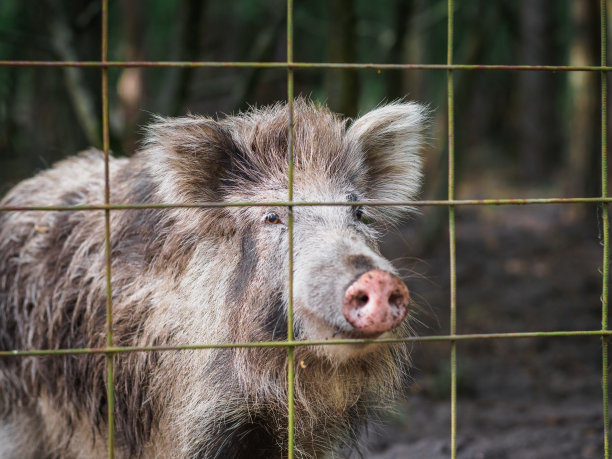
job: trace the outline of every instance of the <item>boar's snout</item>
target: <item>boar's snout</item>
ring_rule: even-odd
[[[359,334],[367,336],[376,336],[392,329],[402,322],[406,314],[410,298],[408,288],[398,277],[386,271],[378,269],[366,272],[347,288],[343,303],[343,315]]]

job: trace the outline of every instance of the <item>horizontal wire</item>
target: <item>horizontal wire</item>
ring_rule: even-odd
[[[205,62],[177,61],[40,61],[16,60],[0,60],[0,67],[61,67],[126,68],[133,67],[170,68],[197,67],[220,68],[260,68],[283,69],[359,69],[382,70],[479,70],[506,71],[534,71],[557,72],[579,71],[594,72],[612,72],[612,66],[523,65],[482,65],[460,64],[396,64],[374,63],[327,63],[295,62],[291,63],[283,62],[228,62],[210,61]]]
[[[359,206],[368,207],[387,207],[402,206],[406,207],[435,206],[469,206],[490,205],[494,206],[509,205],[560,204],[571,204],[612,203],[612,197],[592,197],[590,198],[529,198],[491,199],[445,200],[388,201],[314,202],[273,201],[263,202],[208,202],[186,203],[154,203],[132,204],[101,204],[66,206],[59,205],[23,206],[0,206],[0,212],[41,211],[67,211],[153,209],[182,208],[208,208],[231,207],[282,207],[329,206],[336,207],[340,206],[355,207]]]
[[[501,333],[456,334],[423,336],[414,336],[399,338],[373,339],[355,339],[286,341],[203,344],[167,346],[117,346],[101,348],[85,348],[42,350],[8,350],[0,351],[0,357],[52,356],[90,354],[116,354],[136,352],[175,351],[213,349],[279,347],[366,344],[376,343],[381,344],[395,344],[419,342],[439,342],[504,339],[546,338],[563,337],[586,337],[590,336],[607,337],[612,335],[612,330],[584,330],[580,331],[521,332]]]

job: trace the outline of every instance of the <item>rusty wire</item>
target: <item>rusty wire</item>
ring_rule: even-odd
[[[106,207],[110,204],[110,141],[109,118],[108,69],[105,65],[102,69],[102,127],[104,162],[104,201]],[[104,234],[106,293],[106,328],[107,348],[113,347],[112,279],[111,272],[111,242],[110,215],[111,209],[107,208],[104,211],[104,221],[105,229]],[[115,402],[114,383],[114,352],[106,352],[107,378],[106,384],[107,394],[107,440],[108,458],[114,459],[115,435],[115,423],[114,410]],[[102,32],[101,55],[102,64],[107,61],[108,53],[108,0],[102,0]]]
[[[454,115],[454,85],[452,64],[453,60],[453,41],[454,37],[453,28],[454,11],[453,0],[448,0],[447,9],[448,13],[447,26],[447,63],[449,67],[447,71],[447,85],[448,143],[448,200],[452,201],[455,197],[455,160]],[[449,335],[456,335],[457,319],[456,252],[455,209],[454,205],[448,205],[449,229],[449,253],[450,287],[450,326]],[[457,342],[452,339],[450,353],[451,387],[451,458],[456,459],[457,444],[456,440],[457,434]]]
[[[288,218],[288,280],[287,343],[291,344],[294,340],[294,236],[294,221],[293,206],[287,206]],[[294,69],[287,66],[287,94],[289,113],[288,132],[288,200],[293,202],[294,190]],[[290,345],[287,347],[288,421],[288,440],[287,444],[288,454],[288,459],[293,459],[294,455],[295,408],[294,347]],[[293,60],[293,0],[287,0],[287,65],[291,64]]]
[[[612,330],[583,330],[575,331],[526,332],[494,333],[459,334],[414,336],[399,338],[358,339],[310,340],[278,341],[218,343],[191,344],[167,346],[120,346],[97,348],[80,348],[29,350],[6,350],[0,351],[0,357],[12,357],[69,355],[106,354],[108,353],[117,354],[139,352],[155,352],[239,348],[294,347],[328,345],[369,344],[373,343],[384,344],[396,344],[422,342],[442,342],[488,340],[497,340],[539,338],[588,337],[598,336],[605,338],[612,336]]]
[[[398,64],[376,63],[288,62],[244,62],[222,61],[84,61],[37,61],[15,60],[0,60],[0,66],[9,67],[75,67],[98,68],[180,68],[184,67],[197,68],[256,68],[279,69],[345,69],[378,70],[464,70],[473,71],[477,70],[494,71],[532,71],[555,72],[573,72],[577,71],[592,72],[612,72],[612,67],[606,65],[596,66],[565,66],[543,65],[492,65],[448,64]]]
[[[294,62],[293,57],[293,0],[287,0],[287,60],[283,62],[226,62],[112,61],[108,61],[108,0],[102,0],[102,48],[100,61],[44,61],[0,60],[0,67],[69,67],[100,68],[102,79],[102,128],[105,163],[105,188],[104,203],[85,206],[0,206],[0,212],[33,211],[103,211],[105,215],[106,302],[106,347],[41,350],[0,350],[0,357],[53,356],[105,354],[107,363],[108,432],[108,457],[114,458],[114,387],[113,364],[114,356],[120,353],[217,349],[245,347],[287,347],[288,356],[288,457],[292,458],[294,453],[294,373],[293,350],[299,346],[380,343],[394,344],[413,342],[450,342],[451,349],[451,457],[455,459],[457,452],[457,389],[456,346],[458,341],[502,339],[589,337],[598,336],[602,338],[602,390],[604,426],[604,453],[606,459],[610,459],[609,444],[610,432],[608,394],[608,340],[612,333],[608,328],[608,307],[609,257],[610,253],[608,205],[612,200],[607,194],[607,75],[612,69],[607,63],[607,21],[606,14],[607,0],[600,0],[601,56],[600,66],[501,65],[469,65],[453,63],[453,0],[448,0],[447,49],[447,64],[435,64]],[[283,342],[211,343],[162,346],[126,347],[114,346],[112,330],[112,297],[110,212],[149,208],[204,207],[233,207],[237,206],[286,206],[289,210],[289,287],[288,340]],[[109,161],[109,122],[108,69],[113,68],[131,68],[151,68],[205,67],[214,68],[262,68],[287,69],[287,96],[289,108],[289,189],[288,200],[284,202],[248,202],[232,203],[222,202],[139,204],[110,204]],[[294,341],[293,336],[293,223],[292,208],[296,206],[444,206],[449,208],[450,276],[450,329],[448,335],[411,337],[392,339],[361,339],[318,341]],[[398,202],[293,202],[293,151],[292,132],[293,128],[294,72],[309,69],[413,70],[434,71],[447,71],[448,131],[448,199]],[[456,200],[454,190],[454,104],[453,71],[513,71],[576,72],[600,72],[601,79],[601,196],[590,198],[561,198]],[[456,287],[455,206],[565,204],[591,203],[601,205],[603,254],[602,283],[602,330],[474,334],[457,334],[456,313],[457,302]]]
[[[567,198],[522,198],[500,199],[476,199],[458,200],[454,199],[438,200],[390,201],[353,201],[347,202],[343,201],[335,202],[291,201],[221,202],[162,203],[128,204],[99,204],[68,206],[63,205],[25,206],[0,206],[0,212],[7,211],[72,211],[148,209],[195,208],[236,207],[299,207],[303,206],[316,207],[326,206],[373,207],[392,207],[396,206],[409,207],[431,207],[482,206],[535,205],[560,204],[607,204],[612,202],[612,197],[603,197]]]
[[[608,329],[608,309],[609,293],[608,289],[609,277],[609,260],[610,252],[609,229],[609,213],[608,206],[602,202],[603,262],[602,277],[602,332]],[[608,190],[607,137],[607,74],[602,71],[601,76],[601,188],[602,198],[606,198]],[[602,389],[604,428],[604,454],[606,459],[610,458],[610,430],[609,407],[608,360],[608,340],[607,336],[602,335]],[[600,0],[600,25],[601,47],[600,62],[604,67],[607,63],[607,0]]]

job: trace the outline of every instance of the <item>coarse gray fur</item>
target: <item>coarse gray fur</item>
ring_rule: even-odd
[[[112,289],[114,344],[120,346],[144,346],[286,340],[288,280],[288,218],[286,207],[231,207],[111,211]],[[115,356],[115,386],[116,452],[118,457],[285,458],[287,439],[286,348],[241,349],[126,353]],[[105,347],[105,302],[104,215],[103,211],[4,212],[0,214],[0,348],[4,350]],[[143,149],[130,159],[110,159],[111,203],[285,201],[288,195],[288,107],[279,104],[216,120],[199,116],[156,120],[148,129]],[[294,104],[295,201],[406,200],[414,198],[421,184],[421,149],[425,109],[413,103],[395,103],[378,108],[350,124],[321,106],[299,99]],[[0,358],[0,457],[38,458],[101,457],[106,456],[106,368],[103,354],[56,357]],[[361,209],[367,218],[359,219],[353,207],[294,207],[294,299],[296,339],[319,340],[359,336],[342,315],[343,292],[361,274],[371,269],[396,270],[376,250],[377,229],[397,219],[407,208],[375,207]],[[297,347],[295,374],[296,440],[298,457],[315,457],[349,442],[366,416],[393,396],[405,375],[406,351],[402,345],[328,346]],[[62,162],[13,188],[0,203],[5,206],[96,204],[104,202],[104,159],[100,151],[90,150]],[[406,325],[382,335],[388,337],[407,333]],[[281,218],[272,225],[265,218],[273,212]]]

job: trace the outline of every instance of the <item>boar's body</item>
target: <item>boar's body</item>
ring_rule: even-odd
[[[111,212],[112,288],[114,344],[120,346],[144,346],[286,340],[288,251],[287,209],[280,207],[129,209]],[[115,409],[117,454],[122,457],[284,457],[287,444],[286,348],[239,349],[126,353],[115,356]],[[5,212],[0,215],[0,349],[55,349],[105,346],[105,302],[104,211]],[[150,127],[143,150],[130,159],[110,159],[111,203],[234,201],[282,201],[287,199],[288,108],[283,104],[217,120],[195,116],[159,120]],[[414,104],[393,104],[376,109],[346,128],[346,122],[322,107],[298,99],[295,105],[295,201],[402,200],[412,199],[419,188],[423,109]],[[106,455],[106,367],[104,355],[56,357],[0,358],[0,457],[97,457]],[[294,298],[296,340],[405,335],[407,326],[384,325],[384,331],[350,324],[342,312],[347,289],[366,271],[393,273],[393,266],[376,252],[376,227],[400,216],[398,207],[318,207],[295,207]],[[403,346],[371,345],[297,347],[295,385],[297,457],[314,457],[350,440],[369,411],[393,394],[402,379],[407,358]],[[87,151],[17,185],[2,201],[1,205],[86,205],[104,202],[103,158],[101,152]]]

